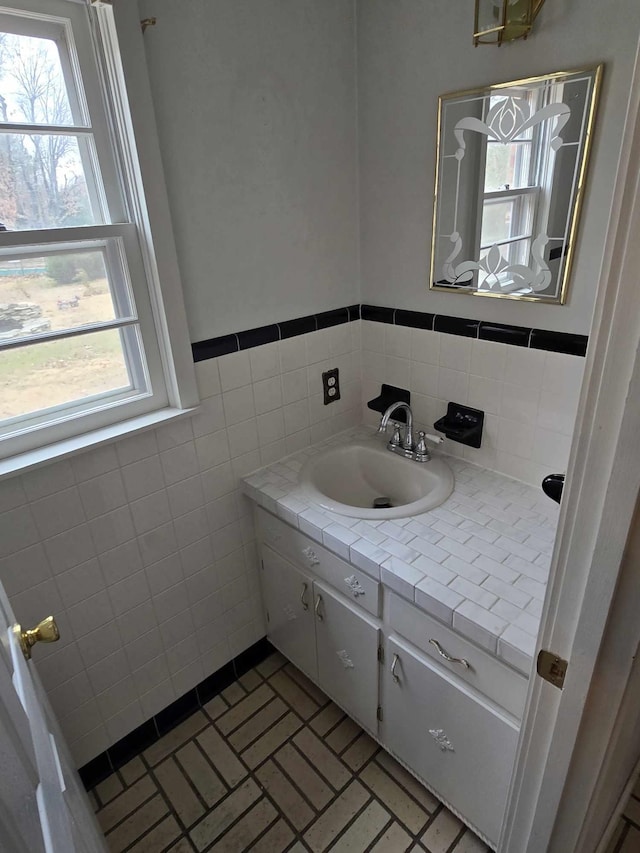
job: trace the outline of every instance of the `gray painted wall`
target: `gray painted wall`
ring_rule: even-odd
[[[141,17],[157,16],[157,25],[146,32],[145,45],[191,334],[194,341],[357,302],[359,298],[357,263],[357,199],[354,0],[139,0]]]
[[[633,61],[640,28],[640,4],[635,0],[554,0],[544,6],[531,39],[497,48],[471,46],[472,3],[430,0],[139,0],[141,16],[156,15],[159,23],[146,32],[145,44],[192,340],[199,340],[359,301],[588,334],[601,261]],[[438,95],[483,84],[601,63],[607,64],[570,296],[567,306],[551,306],[428,292]]]
[[[363,302],[580,333],[589,331],[610,206],[632,68],[640,27],[640,4],[635,0],[553,0],[542,9],[531,39],[497,47],[471,45],[473,2],[448,2],[441,0],[358,0],[358,84],[360,176],[361,290]],[[586,200],[568,305],[550,306],[432,292],[427,291],[431,238],[438,94],[550,72],[594,65],[604,61],[606,66]]]

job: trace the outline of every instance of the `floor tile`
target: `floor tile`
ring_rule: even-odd
[[[302,729],[293,740],[295,744],[310,762],[337,791],[343,788],[351,778],[349,771],[317,737],[308,729]]]
[[[204,707],[89,792],[111,853],[210,853],[436,853],[487,853],[487,847],[408,772],[298,670],[276,652],[204,705]],[[639,842],[637,827],[623,816],[612,853],[637,853],[631,845]],[[627,817],[633,821],[640,802],[632,798]]]
[[[282,814],[286,815],[297,831],[303,830],[311,821],[315,817],[315,813],[298,791],[273,761],[267,761],[256,772],[256,776],[264,789],[279,808]]]
[[[328,846],[342,831],[349,822],[365,804],[370,796],[366,790],[357,780],[353,780],[343,792],[316,821],[310,829],[305,833],[304,840],[314,853],[320,853],[326,850]]]
[[[391,818],[389,814],[378,801],[372,800],[351,825],[337,841],[332,848],[332,853],[353,853],[366,850],[389,822]]]
[[[158,794],[134,812],[124,821],[107,834],[107,844],[112,851],[122,851],[150,829],[162,818],[168,813],[168,807],[162,795]],[[172,840],[168,839],[167,843]]]
[[[426,824],[430,815],[400,787],[376,762],[371,762],[360,774],[360,779],[369,787],[376,797],[384,803],[398,820],[407,827],[412,834],[417,835]]]
[[[209,727],[197,737],[197,741],[217,771],[228,785],[233,787],[246,777],[247,770],[222,737],[213,727]]]
[[[161,738],[144,752],[143,755],[147,762],[152,766],[158,763],[172,752],[207,726],[210,725],[209,721],[201,711],[198,711]]]
[[[460,833],[463,828],[462,822],[447,809],[443,807],[422,837],[421,841],[424,847],[431,853],[448,853],[453,842]]]
[[[221,835],[255,801],[259,798],[260,794],[259,788],[254,781],[249,779],[234,791],[221,803],[201,820],[189,834],[199,852],[203,850]]]
[[[310,765],[297,749],[288,744],[276,753],[276,759],[280,765],[315,808],[321,810],[335,795],[328,785]]]
[[[98,813],[98,822],[105,833],[123,820],[157,792],[157,788],[154,782],[149,776],[145,776],[113,800]]]

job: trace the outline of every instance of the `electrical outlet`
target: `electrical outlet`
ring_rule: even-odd
[[[322,373],[324,397],[324,404],[327,405],[340,399],[339,372],[338,368],[335,368]]]

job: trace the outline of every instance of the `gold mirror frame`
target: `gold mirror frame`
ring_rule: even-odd
[[[603,64],[598,66],[538,76],[442,95],[438,103],[437,142],[430,275],[429,289],[442,292],[554,304],[566,304],[588,163],[592,145],[595,116],[603,73]],[[553,83],[577,82],[581,77],[589,77],[590,87],[585,95],[580,134],[576,142],[565,144],[579,147],[571,173],[573,185],[570,193],[563,240],[554,236],[554,257],[544,258],[543,252],[550,239],[546,232],[534,233],[532,224],[531,233],[524,237],[495,242],[506,248],[507,243],[523,243],[516,251],[528,257],[528,264],[506,261],[496,243],[482,246],[481,238],[485,204],[503,202],[506,195],[511,205],[515,196],[530,194],[533,213],[526,214],[533,224],[538,217],[537,199],[547,193],[546,204],[549,209],[551,193],[562,185],[553,168],[544,189],[531,185],[511,189],[507,182],[504,190],[487,193],[484,181],[489,143],[520,143],[536,141],[535,159],[554,158],[557,151],[565,147],[561,131],[571,118],[571,108],[560,100],[529,113],[521,93],[550,91]],[[466,154],[467,139],[481,139],[477,144],[484,152],[471,186],[476,213],[471,218],[472,241],[467,233],[466,243],[472,243],[476,257],[457,257],[464,251],[458,221],[459,210],[470,210],[460,204],[460,165]],[[445,192],[443,188],[443,163],[456,159],[456,184],[453,203],[453,230],[438,232],[444,225],[439,216]],[[476,100],[484,118],[467,116],[445,128],[445,107]],[[506,114],[505,105],[516,108],[510,111],[508,132],[504,134],[499,113]],[[443,153],[453,134],[458,146],[454,153]],[[511,89],[513,94],[496,102],[492,109],[490,99]],[[549,265],[559,259],[560,263],[554,277]],[[556,282],[552,294],[544,295],[541,289],[547,290]],[[545,138],[549,147],[542,150],[539,140]],[[482,289],[477,289],[481,274],[485,276]],[[450,283],[445,284],[445,269]]]

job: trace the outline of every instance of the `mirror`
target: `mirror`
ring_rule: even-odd
[[[602,66],[582,71],[564,72],[443,96],[439,100],[436,182],[430,285],[432,290],[561,304],[565,303],[581,204]]]

